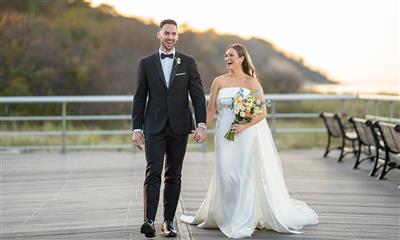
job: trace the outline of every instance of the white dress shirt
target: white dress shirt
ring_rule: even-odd
[[[162,68],[167,87],[169,86],[170,78],[171,73],[174,62],[175,54],[175,48],[173,48],[171,52],[167,53],[163,52],[160,47],[159,51],[159,55]],[[165,57],[167,58],[161,59],[161,53],[168,54],[173,54],[173,58]]]

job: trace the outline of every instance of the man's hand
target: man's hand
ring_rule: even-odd
[[[206,137],[206,133],[204,128],[199,127],[194,131],[193,136],[194,141],[198,142],[199,143],[203,143],[205,141]]]
[[[138,148],[136,149],[142,150],[143,148],[143,142],[144,136],[142,132],[138,131],[137,132],[133,132],[132,135],[132,143]]]

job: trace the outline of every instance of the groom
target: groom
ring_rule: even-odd
[[[133,127],[132,142],[138,149],[142,149],[143,140],[145,144],[145,152],[147,165],[144,186],[144,222],[140,231],[147,237],[155,237],[154,221],[159,201],[162,169],[165,162],[164,185],[164,221],[161,228],[161,235],[165,237],[175,237],[177,233],[173,222],[181,188],[181,171],[189,134],[193,131],[193,139],[201,144],[205,139],[206,122],[205,97],[201,80],[195,60],[191,57],[176,51],[175,46],[179,36],[177,24],[174,20],[168,19],[161,22],[157,36],[160,42],[160,47],[157,52],[141,59],[138,67],[137,74],[136,92],[134,96],[132,114]],[[197,125],[194,130],[194,121],[189,106],[189,93],[193,104]]]

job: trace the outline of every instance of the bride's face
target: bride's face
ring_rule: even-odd
[[[241,67],[242,62],[244,58],[245,57],[239,57],[237,52],[235,49],[231,48],[230,48],[226,51],[224,59],[226,66],[227,70],[229,70],[240,69]]]

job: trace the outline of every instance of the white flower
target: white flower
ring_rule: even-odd
[[[177,57],[176,59],[176,63],[177,65],[181,64],[181,58]]]
[[[240,112],[240,116],[243,117],[247,116],[246,115],[246,113],[244,112]]]

